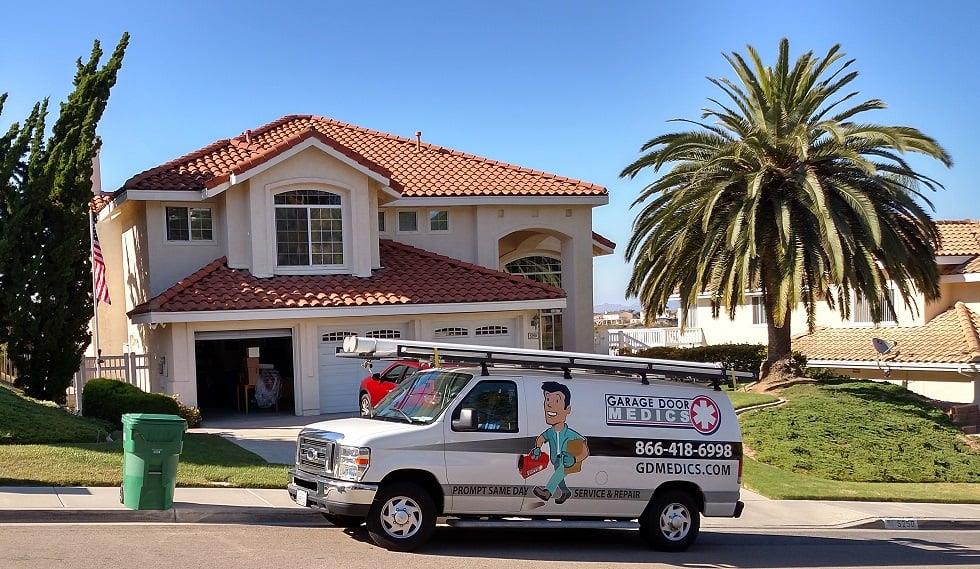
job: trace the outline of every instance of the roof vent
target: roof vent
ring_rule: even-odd
[[[251,144],[251,130],[249,129],[244,132],[245,141],[247,144]]]
[[[421,142],[422,130],[421,132],[420,130],[415,132],[416,138],[416,152],[419,152],[421,149]]]

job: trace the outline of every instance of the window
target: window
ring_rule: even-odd
[[[367,333],[366,337],[370,338],[381,339],[397,339],[401,338],[401,332],[397,330],[387,329],[379,329]]]
[[[342,342],[346,337],[351,336],[355,336],[358,334],[354,332],[333,332],[322,335],[322,342]]]
[[[342,265],[344,261],[341,199],[339,195],[325,191],[313,190],[296,190],[278,194],[274,196],[277,250],[277,262],[279,266],[303,266]]]
[[[763,297],[759,296],[754,296],[752,299],[752,309],[753,325],[763,325],[767,324],[766,318],[765,307]]]
[[[448,327],[446,328],[441,328],[434,330],[434,337],[438,338],[453,337],[460,337],[468,335],[468,331],[466,328],[456,327]]]
[[[385,224],[386,219],[385,212],[379,210],[378,215],[378,230],[382,233],[386,231]]]
[[[509,273],[517,275],[550,285],[561,287],[561,260],[551,257],[538,255],[524,257],[510,262],[505,265],[505,271]]]
[[[561,309],[551,309],[547,310],[543,310],[540,316],[541,342],[541,349],[562,351],[563,347],[563,330],[562,313]]]
[[[513,433],[518,432],[518,399],[516,383],[509,381],[481,381],[467,394],[454,412],[454,419],[459,417],[461,409],[468,408],[474,410],[476,431],[491,432],[504,432]]]
[[[495,325],[485,326],[477,328],[475,332],[475,336],[492,336],[507,335],[509,332],[507,327],[503,326]]]
[[[213,225],[211,209],[206,207],[166,207],[166,225],[168,241],[213,241]]]
[[[449,215],[448,210],[433,210],[429,212],[429,225],[430,231],[449,231]]]
[[[409,369],[408,366],[399,364],[400,365],[394,365],[381,375],[381,380],[386,382],[399,383],[402,379],[407,369]]]
[[[414,232],[418,231],[418,225],[417,212],[413,211],[400,211],[398,214],[398,230],[401,232]]]
[[[855,323],[862,323],[867,324],[874,323],[872,316],[870,302],[862,295],[856,292],[852,315],[852,321]],[[884,313],[882,322],[896,322],[896,317],[892,309],[887,305],[882,308]],[[895,290],[891,288],[886,293],[889,297],[892,305],[895,305]]]

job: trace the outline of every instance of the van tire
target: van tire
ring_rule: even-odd
[[[365,522],[364,518],[360,517],[326,513],[322,513],[323,517],[332,525],[337,527],[346,529],[359,527]]]
[[[677,552],[686,550],[698,537],[700,525],[700,513],[697,500],[688,493],[680,490],[673,490],[654,496],[640,520],[640,535],[651,548],[660,551]]]
[[[375,499],[366,521],[369,534],[374,543],[389,550],[403,552],[413,551],[431,538],[435,528],[437,515],[435,502],[429,493],[417,484],[410,482],[398,482],[382,486]],[[408,534],[403,537],[398,535],[399,532]]]

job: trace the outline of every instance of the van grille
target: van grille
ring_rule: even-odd
[[[298,466],[302,470],[319,474],[324,474],[330,471],[332,466],[332,460],[334,449],[334,443],[305,437],[300,437],[297,452]]]

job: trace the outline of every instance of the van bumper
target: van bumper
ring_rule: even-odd
[[[745,504],[739,500],[739,492],[704,492],[704,507],[703,514],[707,517],[740,517]]]
[[[325,513],[357,517],[366,517],[373,502],[378,489],[378,485],[341,481],[315,475],[292,468],[289,473],[291,482],[287,486],[287,490],[291,498],[295,500],[299,489],[307,492],[307,506]]]

